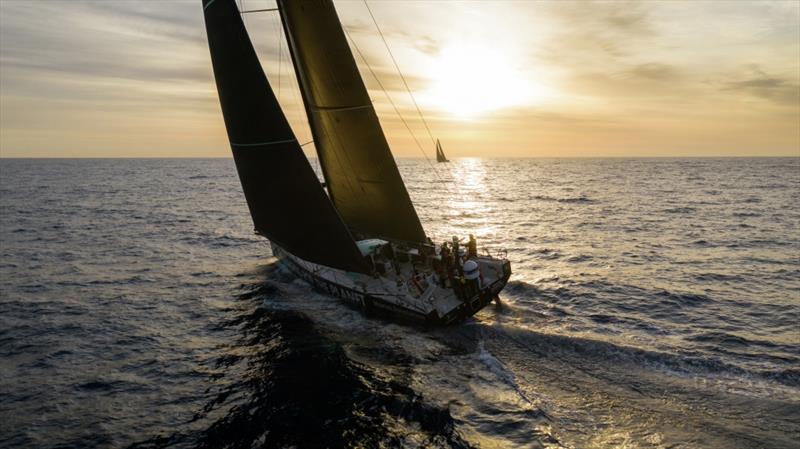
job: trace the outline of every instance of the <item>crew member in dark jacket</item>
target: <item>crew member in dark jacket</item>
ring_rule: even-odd
[[[452,261],[449,248],[447,242],[443,242],[440,253],[442,260],[442,265],[444,272],[445,276],[442,277],[443,284],[445,283],[445,279],[449,279],[451,287],[453,285],[452,278]]]
[[[468,259],[472,259],[477,257],[477,246],[475,238],[471,233],[469,236],[469,241],[467,247],[467,257]]]
[[[463,275],[462,263],[459,252],[459,242],[456,236],[453,236],[452,240],[453,252],[454,264],[457,271],[459,275]]]

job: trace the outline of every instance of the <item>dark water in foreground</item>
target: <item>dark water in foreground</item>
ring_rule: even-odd
[[[271,260],[268,244],[254,235],[231,160],[0,160],[0,447],[352,447],[797,448],[800,434],[800,159],[515,160],[461,159],[435,169],[424,160],[399,161],[426,230],[437,239],[474,232],[480,244],[495,250],[506,247],[515,272],[499,306],[491,305],[462,326],[426,331],[369,319],[295,280]]]

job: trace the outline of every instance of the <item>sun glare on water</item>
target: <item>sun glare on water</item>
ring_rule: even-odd
[[[497,48],[481,45],[461,45],[446,47],[432,63],[427,74],[428,78],[433,80],[432,85],[422,93],[421,98],[427,106],[441,110],[459,118],[471,118],[494,110],[522,105],[536,100],[540,89],[524,78],[522,73],[516,68],[510,55]]]

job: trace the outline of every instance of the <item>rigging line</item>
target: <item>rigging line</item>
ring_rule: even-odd
[[[305,109],[303,101],[299,96],[299,82],[291,64],[286,64],[287,68],[287,88],[290,92],[296,108],[296,119],[300,124],[300,130],[304,132],[303,137],[307,136],[313,142],[313,137],[308,120],[305,114]],[[291,62],[291,57],[288,40],[284,40],[285,36],[280,22],[282,19],[278,18],[279,40],[279,48],[283,59],[284,45],[285,41],[286,53],[285,59]]]
[[[262,12],[269,12],[278,11],[278,8],[268,8],[264,9],[248,10],[240,11],[241,14],[253,13]]]
[[[281,68],[284,57],[284,46],[286,54],[284,58],[288,61],[286,65],[287,76],[286,88],[291,94],[291,98],[295,107],[298,130],[297,135],[305,139],[307,135],[309,140],[301,145],[301,148],[315,142],[305,111],[303,100],[299,97],[299,82],[293,69],[291,62],[291,51],[283,29],[281,16],[279,15],[277,20],[279,59],[279,74],[282,74],[283,69]],[[319,155],[315,147],[314,152],[317,156],[314,160],[315,173],[323,173],[319,164]],[[281,84],[279,84],[279,96],[280,94]],[[302,137],[299,133],[302,132]],[[310,157],[306,156],[307,160]]]
[[[275,30],[276,36],[274,42],[277,42],[278,58],[277,83],[276,97],[279,103],[283,103],[282,93],[285,84],[289,84],[286,88],[291,91],[296,101],[296,94],[292,88],[291,90],[291,77],[286,75],[288,79],[286,83],[283,82],[283,65],[284,54],[283,45],[283,35],[280,16],[275,20],[271,21],[270,24]],[[286,116],[288,109],[282,108]],[[305,137],[300,135],[296,133],[296,137]],[[286,71],[291,73],[291,69]],[[287,115],[287,120],[290,120]],[[274,10],[278,10],[276,7]],[[287,55],[286,59],[289,59]]]
[[[363,0],[365,5],[380,36],[404,85],[419,115],[432,142],[435,144],[435,141],[425,118],[415,99],[414,95],[409,86],[392,53],[387,41],[380,28],[366,0]],[[439,175],[436,166],[434,166],[418,142],[418,144],[423,154],[439,180],[446,183]],[[452,171],[452,167],[447,167],[446,172],[451,183],[455,184],[455,177]],[[396,110],[401,119],[405,122],[398,110]],[[388,98],[388,93],[384,88],[384,92]],[[409,132],[414,136],[409,127]],[[373,71],[373,77],[377,78]],[[362,54],[362,59],[366,60]]]
[[[281,97],[281,89],[282,67],[283,52],[282,41],[282,35],[281,28],[280,24],[276,26],[277,30],[278,38],[279,56],[278,77],[278,96],[279,102]],[[277,20],[280,21],[280,18]]]
[[[376,81],[398,116],[407,129],[426,160],[433,170],[434,173],[440,181],[445,182],[439,175],[413,131],[405,119],[400,112],[399,109],[380,80],[354,40],[347,30],[345,28],[345,34],[352,44],[360,58],[363,60],[370,73]]]
[[[363,0],[364,3],[371,18],[377,29],[380,36],[401,79],[412,100],[413,103],[423,123],[432,142],[435,144],[435,140],[426,121],[406,80],[406,79],[402,73],[384,35],[381,30],[368,4],[367,0]]]

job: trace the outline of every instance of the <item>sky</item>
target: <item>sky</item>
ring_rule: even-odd
[[[338,0],[335,4],[356,52],[356,58],[394,154],[399,157],[434,157],[432,138],[440,138],[448,157],[573,157],[800,156],[800,1],[513,1],[369,1],[369,6],[414,97],[407,91],[363,1]],[[213,80],[200,0],[94,0],[0,0],[0,157],[230,157],[230,152]],[[301,142],[311,140],[276,12],[246,13],[247,26],[272,85]],[[272,0],[241,0],[245,10],[274,7]],[[426,123],[421,120],[413,102],[418,104]]]

